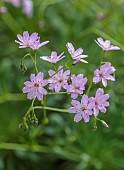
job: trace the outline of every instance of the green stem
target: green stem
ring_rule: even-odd
[[[37,73],[38,73],[37,63],[36,58],[36,53],[35,51],[35,55],[34,66]]]
[[[31,105],[27,112],[26,111],[25,117],[29,115],[32,110],[34,113],[34,109],[33,105],[36,98],[36,96],[33,100]]]
[[[97,129],[97,122],[96,124],[97,119],[94,115],[94,121],[93,128],[96,129]]]
[[[36,106],[32,108],[37,109],[44,109],[52,111],[63,112],[68,113],[68,110],[64,109],[55,108],[47,107],[40,106]]]
[[[86,92],[86,95],[88,95],[92,86],[93,82],[91,82]]]
[[[29,48],[28,47],[29,54],[31,58],[33,65],[35,61],[34,60],[32,56]]]
[[[42,103],[43,107],[42,105],[43,111],[43,124],[47,124],[48,122],[48,118],[47,117],[45,105],[46,101],[46,96],[44,96],[44,100],[42,100]]]
[[[47,95],[51,95],[58,94],[67,94],[67,92],[48,92]]]
[[[30,49],[29,50],[29,54],[31,58],[33,64],[37,74],[38,72],[38,71],[36,59],[36,52],[35,50],[35,55],[34,60],[31,54]]]

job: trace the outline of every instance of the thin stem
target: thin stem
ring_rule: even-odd
[[[67,94],[67,92],[48,92],[47,95],[51,95],[58,94]]]
[[[29,52],[28,54],[27,54],[22,58],[23,60],[28,56],[30,56]]]
[[[86,92],[86,95],[88,95],[92,86],[93,82],[91,82]]]
[[[36,58],[36,50],[35,52],[35,57],[34,66],[37,73],[38,73],[37,63]]]
[[[96,124],[97,119],[94,115],[94,121],[93,128],[96,129],[97,129],[97,122]]]
[[[29,54],[31,58],[33,65],[35,61],[34,60],[32,56],[29,48],[28,47]]]
[[[43,107],[42,105],[43,109],[43,114],[44,120],[43,118],[43,123],[46,124],[48,123],[48,120],[45,107],[46,100],[46,96],[44,96],[44,100],[42,100],[42,103]]]
[[[26,111],[25,117],[29,115],[32,110],[34,113],[34,109],[33,105],[36,98],[36,96],[33,100],[31,105],[27,112]]]
[[[40,106],[36,106],[32,108],[37,109],[43,109],[44,107],[44,109],[53,111],[62,112],[68,113],[68,110],[64,109],[55,108],[47,107]]]
[[[38,72],[38,70],[36,60],[36,52],[35,50],[35,55],[34,60],[31,54],[30,50],[29,48],[29,53],[33,64],[37,74]]]
[[[54,63],[54,68],[56,72],[57,70],[55,64]]]

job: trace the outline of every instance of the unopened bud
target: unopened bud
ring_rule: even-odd
[[[102,125],[107,128],[109,128],[108,124],[104,121],[102,121]]]

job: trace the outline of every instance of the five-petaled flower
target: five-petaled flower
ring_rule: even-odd
[[[89,100],[91,104],[93,107],[93,114],[96,116],[98,116],[99,112],[100,111],[104,113],[106,112],[106,108],[105,107],[109,106],[109,102],[105,101],[108,100],[109,96],[109,94],[104,94],[104,90],[101,88],[99,88],[96,92],[96,93],[95,97],[91,97]]]
[[[85,58],[89,56],[85,55],[82,55],[83,51],[83,49],[81,48],[77,48],[79,49],[75,50],[72,44],[68,42],[66,45],[67,48],[69,53],[70,53],[70,54],[72,58],[73,60],[74,58],[74,60],[73,64],[76,64],[81,61],[81,62],[88,63],[87,61],[82,58]]]
[[[85,78],[84,79],[83,74],[78,74],[80,75],[75,76],[77,75],[72,75],[71,77],[72,83],[71,84],[67,86],[67,92],[70,93],[71,93],[71,97],[74,99],[76,99],[77,98],[79,94],[83,94],[83,92],[85,89],[85,85],[87,81],[87,78]]]
[[[23,36],[19,35],[21,34],[17,34],[17,39],[18,37],[19,41],[16,40],[14,41],[20,45],[19,48],[28,48],[29,47],[33,49],[33,50],[37,50],[38,49],[42,46],[48,43],[50,41],[47,41],[40,43],[40,38],[36,32],[31,34],[30,36],[28,32],[29,31],[24,31],[23,34]]]
[[[76,113],[74,117],[74,121],[77,122],[78,122],[83,118],[86,123],[89,122],[90,117],[93,113],[92,108],[93,108],[92,103],[90,104],[87,94],[86,96],[85,94],[82,96],[81,103],[80,102],[76,100],[72,100],[71,104],[75,107],[70,107],[68,110],[68,112],[72,113]]]
[[[65,70],[67,71],[63,72],[63,68],[64,67],[60,66],[58,68],[58,73],[57,73],[53,70],[49,70],[48,73],[50,76],[51,78],[47,81],[50,83],[49,88],[50,90],[54,90],[55,88],[55,92],[59,92],[61,89],[62,86],[65,90],[66,89],[68,85],[67,81],[69,77],[70,71],[71,70]]]
[[[50,56],[45,56],[39,57],[44,60],[55,64],[56,63],[60,60],[64,58],[65,56],[64,57],[64,52],[63,52],[59,55],[57,57],[57,52],[53,51],[53,53],[52,51]]]
[[[116,50],[120,50],[120,48],[116,46],[110,44],[110,40],[105,40],[105,41],[100,37],[96,39],[98,40],[96,41],[95,39],[95,42],[104,50],[102,51]]]
[[[43,100],[43,95],[46,95],[47,93],[47,92],[43,87],[47,85],[48,83],[48,81],[47,80],[43,80],[44,76],[44,73],[40,72],[35,76],[35,74],[31,74],[30,79],[32,81],[27,81],[23,84],[26,86],[22,89],[23,93],[28,93],[27,98],[31,100],[36,97],[38,98],[36,99],[40,100],[38,101]]]
[[[114,73],[116,69],[112,66],[111,67],[111,63],[110,62],[106,62],[105,64],[100,67],[100,70],[96,69],[94,72],[95,76],[93,79],[93,82],[96,84],[101,81],[102,81],[102,83],[106,88],[107,84],[107,80],[115,81],[115,78],[110,74],[113,74]]]

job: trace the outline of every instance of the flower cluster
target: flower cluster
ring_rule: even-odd
[[[33,60],[34,65],[37,73],[37,75],[33,74],[31,74],[30,79],[30,81],[26,81],[24,84],[23,93],[28,93],[27,98],[31,100],[36,98],[40,101],[43,100],[44,102],[44,95],[47,95],[50,91],[51,95],[53,93],[57,94],[61,93],[60,91],[62,90],[72,98],[71,105],[73,106],[68,109],[69,114],[70,113],[74,113],[75,114],[74,119],[75,122],[79,122],[83,119],[85,123],[89,122],[91,116],[94,116],[95,120],[99,120],[103,125],[104,126],[108,128],[109,127],[106,123],[106,122],[97,118],[100,112],[106,113],[106,107],[109,106],[109,102],[107,101],[109,98],[109,94],[104,94],[104,89],[102,88],[98,88],[95,93],[95,97],[88,97],[91,87],[93,83],[96,84],[102,81],[103,86],[106,87],[107,85],[107,80],[115,81],[115,77],[113,75],[114,71],[115,73],[115,68],[112,66],[110,62],[104,62],[104,64],[102,64],[102,60],[99,67],[99,68],[94,71],[94,76],[92,81],[87,90],[86,95],[84,92],[87,87],[85,87],[88,80],[83,74],[77,74],[79,75],[72,74],[71,70],[70,72],[70,67],[80,62],[89,63],[82,58],[85,58],[89,56],[85,55],[82,55],[84,49],[80,48],[79,47],[76,51],[72,45],[73,44],[68,42],[66,45],[68,52],[71,56],[71,62],[72,62],[68,67],[66,63],[64,66],[59,66],[57,70],[55,64],[59,61],[65,58],[64,52],[58,55],[57,52],[53,51],[51,52],[50,56],[42,56],[40,57],[41,59],[46,61],[52,63],[55,69],[54,70],[50,69],[48,72],[48,77],[44,79],[44,73],[42,72],[38,72],[38,68],[36,66],[36,56]],[[22,37],[19,33],[17,36],[19,40],[20,41],[14,41],[19,44],[19,48],[32,48],[34,51],[39,49],[42,46],[48,43],[50,41],[47,41],[40,43],[40,38],[37,33],[32,33],[34,34],[29,35],[28,31],[25,31]],[[109,39],[104,42],[102,38],[98,38],[95,42],[101,47],[103,51],[114,50],[118,50],[121,48],[111,45]],[[66,71],[65,68],[69,68]]]
[[[89,122],[89,118],[91,115],[98,116],[99,112],[100,111],[105,113],[106,112],[106,108],[104,107],[109,106],[109,102],[105,101],[109,98],[109,95],[108,94],[104,94],[104,90],[100,88],[96,91],[96,93],[95,97],[88,98],[88,96],[84,94],[82,97],[81,102],[80,104],[80,102],[76,100],[72,100],[71,104],[74,106],[70,108],[67,110],[71,113],[76,113],[74,119],[75,122],[78,122],[83,118],[85,122]]]

